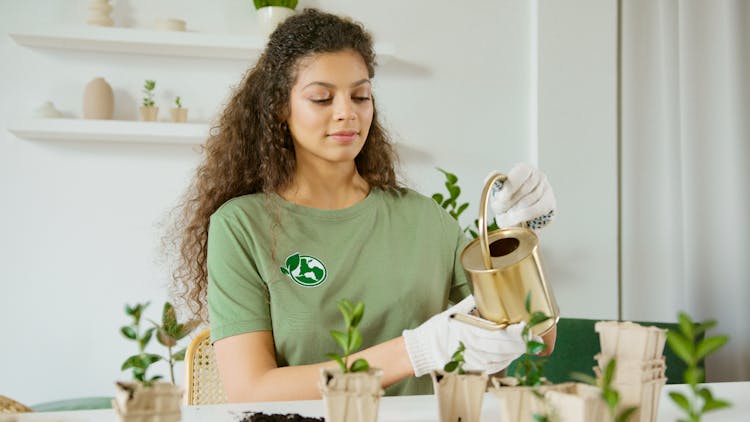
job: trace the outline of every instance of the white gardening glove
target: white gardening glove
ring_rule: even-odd
[[[475,306],[474,297],[470,295],[459,303],[445,311],[434,316],[415,329],[402,331],[408,354],[417,377],[421,376],[437,369],[442,369],[459,346],[459,342],[463,342],[466,348],[464,352],[465,366],[466,370],[484,370],[490,374],[498,372],[506,367],[514,360],[525,352],[525,343],[520,336],[525,323],[511,325],[503,330],[488,330],[470,325],[456,320],[450,316],[456,313],[470,313]]]
[[[496,223],[500,228],[514,226],[526,221],[532,229],[540,228],[547,224],[555,213],[556,202],[553,190],[547,179],[546,175],[538,169],[526,163],[520,163],[513,167],[507,175],[507,179],[499,190],[493,189],[490,201],[490,206],[495,216]]]

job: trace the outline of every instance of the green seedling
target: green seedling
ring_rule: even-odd
[[[343,356],[336,353],[328,353],[327,356],[338,363],[341,368],[343,373],[364,372],[369,370],[369,363],[363,358],[357,359],[349,365],[349,357],[362,345],[362,335],[358,328],[363,316],[364,310],[364,305],[361,301],[353,305],[348,299],[343,299],[337,302],[337,305],[344,318],[346,325],[346,332],[331,330],[330,333],[335,341],[343,351]]]

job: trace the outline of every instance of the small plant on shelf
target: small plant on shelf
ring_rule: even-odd
[[[721,335],[711,337],[707,336],[696,342],[698,338],[708,330],[716,326],[716,320],[711,320],[698,324],[694,323],[687,314],[680,312],[678,316],[678,324],[679,330],[669,330],[667,334],[667,342],[678,357],[688,365],[683,375],[684,381],[689,387],[690,391],[689,397],[679,392],[670,392],[669,396],[678,407],[683,410],[687,418],[680,421],[699,422],[704,413],[711,411],[729,407],[731,404],[727,401],[715,398],[708,387],[698,385],[704,381],[705,374],[699,363],[709,355],[722,347],[729,341],[729,336]]]
[[[274,6],[277,7],[283,7],[291,9],[295,9],[298,3],[298,0],[254,0],[253,2],[256,9],[260,9],[264,7]]]
[[[145,107],[152,107],[155,105],[154,98],[156,81],[152,80],[146,80],[144,83],[143,89],[142,91],[145,95],[143,99],[142,105]]]
[[[180,96],[176,96],[175,101],[175,107],[178,108],[182,108],[181,99],[181,97]]]
[[[337,302],[338,307],[345,320],[346,326],[346,332],[331,330],[330,333],[343,352],[343,356],[336,353],[328,353],[327,356],[338,363],[343,373],[358,372],[368,371],[369,367],[369,363],[364,359],[357,359],[349,365],[349,356],[357,350],[361,346],[362,340],[362,335],[358,328],[358,326],[362,319],[364,311],[364,304],[360,301],[353,305],[349,300],[344,299]]]

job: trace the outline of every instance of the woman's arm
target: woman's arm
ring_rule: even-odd
[[[556,341],[556,336],[557,326],[555,325],[549,332],[542,337],[544,344],[545,342],[546,348],[537,355],[541,356],[547,356],[551,355],[554,350],[555,345]]]
[[[214,344],[217,363],[224,389],[230,402],[251,402],[320,399],[321,395],[319,390],[320,368],[339,366],[335,361],[329,361],[317,364],[283,367],[277,368],[272,331],[258,331],[233,336],[218,340]],[[383,369],[382,386],[387,387],[414,373],[402,337],[398,337],[353,354],[350,358],[350,362],[358,358],[365,358],[371,366]]]

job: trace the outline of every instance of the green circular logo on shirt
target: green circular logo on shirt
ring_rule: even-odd
[[[295,253],[286,258],[285,267],[280,267],[281,272],[289,277],[298,284],[307,287],[313,287],[322,284],[325,280],[327,276],[327,271],[323,263],[315,257]]]

